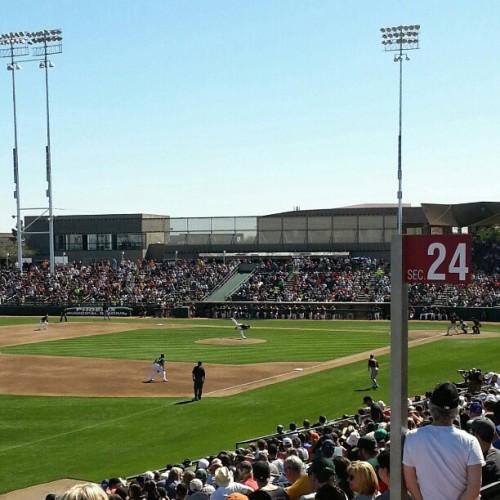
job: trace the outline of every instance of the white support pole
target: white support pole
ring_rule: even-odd
[[[402,475],[403,440],[407,430],[408,366],[408,285],[403,282],[403,235],[394,233],[391,244],[391,361],[390,376],[391,384],[390,388],[391,424],[390,459],[391,478],[390,483],[391,497],[406,500],[407,496],[406,489]]]

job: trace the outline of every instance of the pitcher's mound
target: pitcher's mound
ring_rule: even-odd
[[[231,338],[214,338],[199,340],[195,343],[213,345],[235,346],[239,346],[251,344],[257,344],[266,342],[265,340],[253,338],[242,339],[238,337]]]

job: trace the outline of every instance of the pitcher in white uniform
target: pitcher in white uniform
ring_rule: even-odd
[[[241,339],[246,339],[246,337],[244,333],[244,330],[246,330],[250,328],[250,325],[245,324],[237,322],[237,320],[233,317],[231,317],[231,320],[236,329],[238,329],[239,330]]]

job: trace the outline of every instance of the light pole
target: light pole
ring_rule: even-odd
[[[13,165],[15,186],[14,197],[16,200],[16,215],[17,219],[16,230],[18,267],[21,275],[23,274],[22,239],[23,238],[22,231],[21,215],[20,194],[19,174],[18,165],[18,145],[17,122],[17,113],[16,96],[15,77],[16,71],[22,69],[20,65],[15,62],[15,57],[22,57],[29,54],[28,43],[28,36],[23,32],[17,32],[15,33],[8,33],[0,35],[0,46],[8,46],[5,48],[0,49],[0,57],[5,58],[9,57],[10,61],[7,66],[7,70],[11,71],[12,79],[12,89],[14,132]]]
[[[21,218],[20,185],[19,180],[17,130],[17,117],[15,83],[15,71],[21,69],[17,61],[23,60],[28,62],[29,49],[30,45],[42,44],[42,47],[33,47],[33,56],[43,58],[39,67],[46,69],[45,79],[46,89],[46,121],[47,125],[46,168],[48,187],[46,192],[49,202],[49,235],[50,271],[52,275],[55,270],[52,192],[51,165],[50,134],[49,98],[47,69],[54,66],[47,56],[62,53],[62,42],[61,29],[32,32],[24,32],[8,33],[0,35],[0,46],[7,46],[7,48],[0,48],[0,57],[7,57],[11,59],[6,69],[12,72],[12,85],[14,120],[14,148],[13,152],[15,189],[14,196],[16,200],[17,212],[17,229],[18,265],[21,275],[23,271],[22,245],[23,233]]]
[[[408,56],[404,51],[419,49],[419,35],[420,25],[415,25],[403,26],[402,25],[395,27],[381,28],[382,38],[382,43],[385,51],[394,51],[398,52],[394,57],[394,62],[399,62],[399,123],[398,146],[398,191],[397,195],[398,199],[398,205],[397,224],[398,234],[402,234],[402,66],[403,60],[408,61],[410,60]]]
[[[13,62],[12,46],[11,48],[11,56],[12,62],[7,65],[7,69],[11,71],[12,77],[13,114],[14,124],[14,138],[13,161],[15,189],[14,196],[16,200],[16,232],[18,264],[18,268],[21,275],[23,274],[23,260],[22,241],[23,237],[22,232],[21,207],[20,202],[20,187],[19,178],[18,155],[17,114],[16,95],[15,84],[15,72],[21,69],[21,66]]]
[[[399,123],[398,146],[398,199],[397,234],[393,235],[391,246],[391,352],[390,373],[391,427],[394,431],[391,435],[390,463],[391,467],[390,490],[392,496],[405,500],[407,496],[401,469],[403,446],[403,437],[407,428],[408,358],[408,287],[403,278],[402,201],[402,66],[403,60],[409,61],[409,56],[403,51],[418,49],[420,26],[415,25],[381,28],[382,36],[382,41],[385,51],[396,51],[394,62],[399,62]]]
[[[52,196],[51,148],[50,135],[50,119],[49,96],[48,69],[55,66],[48,58],[49,55],[57,54],[62,52],[62,31],[58,29],[53,30],[44,30],[35,33],[31,40],[32,43],[41,43],[42,46],[33,48],[33,55],[38,57],[42,55],[43,59],[40,63],[39,68],[45,70],[46,118],[46,131],[47,135],[46,154],[46,178],[48,185],[46,193],[49,205],[49,243],[50,273],[53,275],[55,271],[54,231],[53,205]]]

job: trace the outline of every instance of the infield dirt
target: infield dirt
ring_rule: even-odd
[[[157,381],[149,384],[145,384],[151,369],[151,363],[143,361],[34,355],[14,355],[0,353],[0,394],[19,395],[105,397],[192,397],[191,371],[194,363],[167,362],[167,372],[168,382]],[[204,390],[204,397],[223,397],[308,374],[356,362],[367,358],[369,353],[365,352],[337,359],[323,362],[282,362],[241,365],[222,364],[204,364],[207,374]],[[47,331],[37,331],[34,325],[0,327],[0,347],[51,340],[113,333],[135,328],[122,323],[105,322],[73,323],[52,323]],[[417,345],[442,339],[441,332],[432,330],[410,332],[410,345]],[[209,340],[212,345],[236,345],[242,342],[257,343],[266,341],[255,337],[245,341],[235,338],[218,338]],[[375,355],[386,354],[390,351],[389,347],[372,350]],[[140,328],[158,328],[158,326],[142,324]],[[258,329],[254,329],[253,335],[258,336]],[[161,328],[170,328],[166,325]]]

